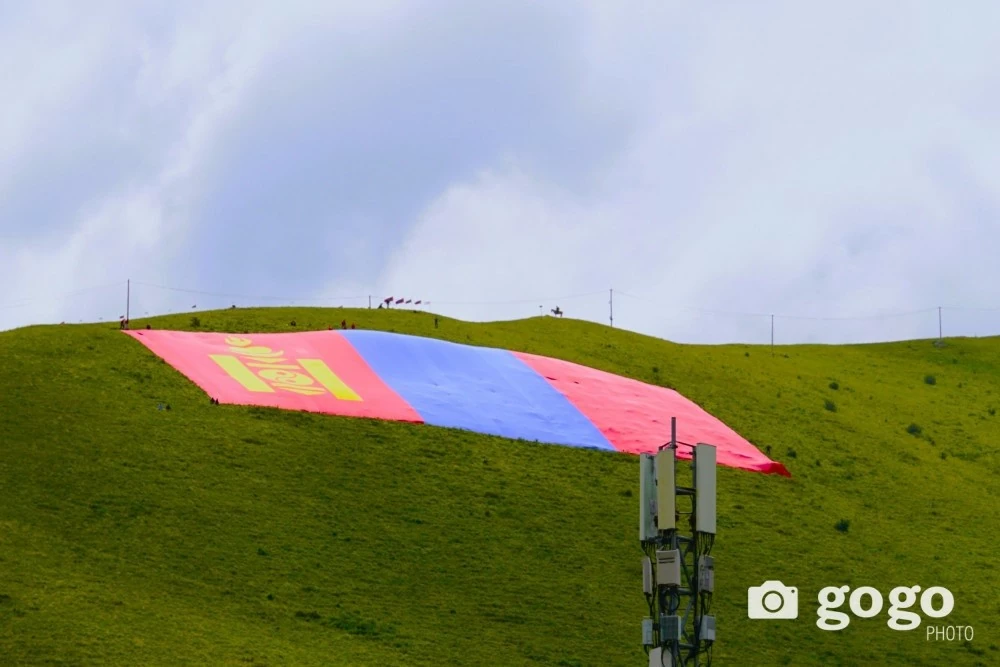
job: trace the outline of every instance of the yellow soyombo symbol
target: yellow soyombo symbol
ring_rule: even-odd
[[[274,351],[266,347],[253,345],[250,339],[238,337],[226,337],[226,344],[240,357],[229,355],[210,355],[211,359],[249,391],[260,393],[274,393],[277,389],[302,395],[313,396],[330,393],[340,400],[361,401],[361,397],[346,384],[321,359],[304,359],[290,360],[283,357],[283,351]]]

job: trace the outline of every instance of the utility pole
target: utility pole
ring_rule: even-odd
[[[129,328],[130,312],[130,279],[127,279],[127,298],[126,319],[125,317],[126,323],[126,328]]]
[[[676,418],[671,418],[671,442],[658,450],[656,454],[641,454],[640,459],[640,540],[645,556],[643,560],[643,588],[650,614],[642,622],[642,641],[650,667],[707,667],[711,665],[716,626],[714,616],[709,615],[714,587],[714,558],[710,556],[716,532],[716,447],[701,443],[693,447],[690,487],[677,485],[677,459]],[[682,511],[682,504],[690,506],[690,511]],[[679,520],[687,517],[686,527]]]
[[[773,314],[770,316],[771,320],[771,355],[774,356],[774,316]]]
[[[609,315],[610,325],[613,329],[613,288],[609,290],[610,299],[609,297]]]

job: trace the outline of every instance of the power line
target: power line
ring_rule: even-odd
[[[569,295],[550,297],[537,297],[528,299],[501,301],[447,301],[433,300],[436,305],[516,305],[530,303],[536,303],[539,301],[562,301],[588,297],[600,294],[605,294],[603,290],[599,291]]]
[[[7,309],[23,307],[32,303],[39,302],[53,301],[84,293],[124,286],[127,282],[123,280],[118,282],[84,288],[67,292],[38,297],[30,297],[19,300],[10,304],[0,305],[0,309]]]
[[[272,296],[250,295],[226,293],[220,293],[207,291],[160,285],[138,281],[135,281],[136,284],[163,290],[190,294],[250,300],[294,302],[299,301],[336,301],[363,300],[368,298],[368,295],[360,296],[341,296],[331,297],[325,296],[292,298],[284,296],[280,297]]]
[[[822,321],[856,321],[889,319],[923,314],[935,311],[940,307],[926,308],[901,312],[854,316],[841,316],[837,317],[763,313],[754,313],[703,308],[688,306],[677,306],[678,310],[728,316],[770,318],[789,320]],[[182,288],[135,281],[139,285],[170,291],[209,296],[254,300],[295,302],[302,301],[362,301],[370,299],[370,295],[352,296],[284,297],[222,293]],[[436,305],[517,305],[547,301],[573,300],[595,296],[605,291],[596,291],[558,296],[550,296],[511,300],[451,301],[433,300]],[[988,308],[977,308],[949,306],[940,310],[999,312],[1000,307]],[[656,299],[640,296],[614,289],[611,293],[631,298],[655,303]]]
[[[200,295],[253,300],[282,301],[288,302],[303,301],[335,301],[362,300],[369,299],[369,295],[359,296],[351,296],[289,297],[285,296],[281,297],[222,293],[160,285],[134,280],[135,284],[170,291]],[[593,296],[604,292],[589,292],[553,297],[535,297],[528,299],[497,301],[433,301],[438,305],[513,305],[546,301],[570,300]]]
[[[730,316],[749,317],[755,317],[768,318],[773,316],[769,313],[751,313],[728,311],[682,306],[678,306],[677,309],[681,310]],[[639,296],[619,290],[615,290],[617,294],[629,297],[634,299],[656,303],[655,299]]]
[[[942,309],[946,311],[948,310],[959,311],[968,311],[991,312],[996,312],[1000,311],[1000,307],[974,307],[952,306],[943,306]]]
[[[936,311],[938,307],[902,312],[876,315],[860,316],[830,317],[803,316],[785,315],[776,315],[775,317],[788,320],[832,321],[876,320],[906,317],[919,314],[923,314]]]
[[[1000,312],[1000,307],[978,307],[944,306],[900,312],[838,317],[744,312],[676,305],[666,310],[711,314],[731,317],[768,318],[773,324],[775,320],[790,320],[824,322],[875,321],[922,315],[937,311],[939,315],[939,336],[941,327],[940,314],[945,311],[958,312]],[[489,306],[535,304],[543,302],[569,301],[590,298],[602,294],[609,294],[609,318],[613,318],[613,297],[617,295],[653,304],[664,305],[670,298],[663,296],[652,298],[614,289],[562,295],[505,300],[445,301],[433,300],[437,306]],[[266,301],[292,304],[302,302],[353,302],[370,300],[370,295],[346,296],[322,296],[300,297],[253,295],[218,292],[138,281],[132,281],[137,285],[172,292],[248,301]],[[24,307],[33,303],[58,300],[89,292],[127,286],[126,280],[113,282],[45,296],[28,297],[0,305],[0,310]]]
[[[728,316],[743,317],[771,318],[789,320],[824,321],[855,321],[888,319],[901,317],[905,317],[937,311],[939,307],[927,308],[902,312],[857,316],[847,316],[835,317],[795,315],[763,313],[753,313],[701,308],[688,306],[677,306],[676,310],[695,312]],[[617,294],[649,302],[656,302],[656,300],[616,290]],[[942,310],[977,310],[977,309],[960,308],[950,307]],[[979,310],[1000,310],[1000,308],[980,309]]]

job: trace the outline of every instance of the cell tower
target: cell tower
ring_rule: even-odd
[[[643,588],[649,607],[649,616],[642,622],[642,642],[649,659],[649,667],[710,667],[712,660],[712,649],[715,639],[715,617],[710,615],[714,578],[714,562],[711,553],[716,531],[716,447],[700,443],[694,446],[689,486],[678,485],[677,445],[675,417],[671,419],[671,443],[660,448],[655,455],[643,454],[640,458],[640,543],[646,555],[643,560]]]

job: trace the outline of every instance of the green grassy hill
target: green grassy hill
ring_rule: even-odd
[[[639,643],[644,605],[637,531],[638,462],[633,456],[506,440],[429,427],[211,404],[205,394],[135,341],[106,324],[32,327],[0,334],[0,664],[396,665],[646,665]],[[551,355],[680,390],[789,467],[793,479],[720,468],[715,602],[718,630],[715,665],[1000,665],[1000,480],[1000,339],[961,339],[843,347],[797,346],[683,346],[594,324],[549,318],[494,324],[473,324],[396,310],[261,309],[201,313],[201,330],[265,332],[324,328],[345,316],[360,326]],[[939,623],[974,626],[973,642],[928,642],[923,629],[903,633],[886,627],[887,612],[829,633],[814,624],[820,587],[873,585],[885,595],[896,585],[946,586],[955,594],[955,612]],[[746,589],[774,578],[800,589],[800,617],[794,621],[750,621],[746,613]],[[191,329],[191,314],[148,319],[154,328]]]

